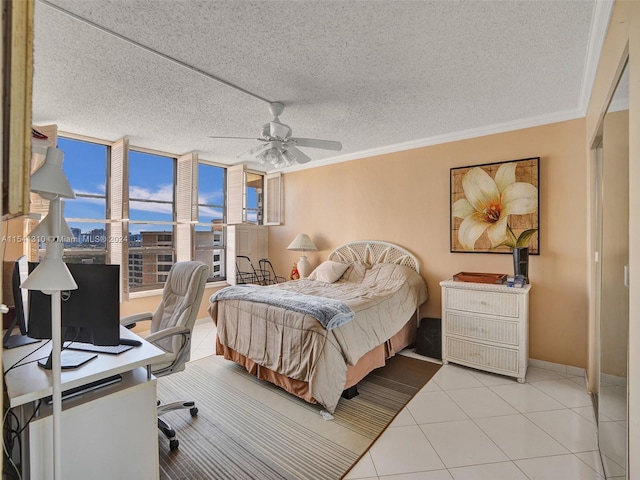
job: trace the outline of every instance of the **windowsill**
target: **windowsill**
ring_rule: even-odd
[[[153,289],[155,290],[150,290],[134,292],[130,292],[129,295],[130,299],[151,297],[158,296],[162,295],[162,289]],[[205,288],[214,288],[221,287],[219,288],[225,287],[230,285],[225,281],[217,281],[213,282],[208,282],[205,286]]]

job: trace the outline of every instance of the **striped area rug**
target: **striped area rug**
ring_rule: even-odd
[[[389,360],[388,365],[373,372],[358,385],[359,395],[351,400],[341,399],[332,420],[323,420],[321,407],[309,404],[268,383],[261,381],[250,375],[241,367],[220,357],[213,355],[188,364],[185,371],[158,379],[158,398],[163,401],[194,400],[199,410],[198,416],[192,418],[187,410],[170,412],[162,417],[176,429],[181,446],[175,451],[169,451],[168,441],[160,434],[160,478],[164,480],[192,479],[203,480],[243,480],[256,479],[327,480],[340,479],[368,448],[402,408],[435,373],[439,365],[399,355]]]

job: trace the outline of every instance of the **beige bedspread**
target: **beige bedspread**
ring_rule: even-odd
[[[333,413],[345,385],[347,364],[354,365],[362,355],[392,337],[410,320],[417,307],[427,299],[427,290],[423,278],[410,268],[393,264],[377,264],[367,269],[361,282],[340,281],[331,283],[309,280],[294,281],[263,288],[278,288],[331,298],[344,302],[356,313],[353,320],[332,330],[326,330],[314,317],[259,303],[237,300],[212,301],[209,312],[217,326],[218,338],[220,342],[265,367],[292,378],[308,382],[310,391],[314,398]]]

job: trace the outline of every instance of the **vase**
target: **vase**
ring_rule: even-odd
[[[528,283],[528,260],[529,252],[528,247],[517,247],[513,249],[514,275],[521,275],[525,278],[525,282]]]

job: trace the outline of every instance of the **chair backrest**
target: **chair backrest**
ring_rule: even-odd
[[[259,259],[259,266],[260,270],[265,278],[265,284],[274,284],[286,281],[284,277],[277,275],[273,266],[271,262],[267,258]]]
[[[195,261],[176,262],[169,272],[162,295],[162,299],[151,320],[150,334],[158,331],[177,326],[187,329],[192,332],[200,306],[208,275],[208,267],[204,263]],[[157,341],[158,346],[168,352],[177,355],[185,345],[184,339],[179,335]],[[189,352],[186,352],[183,362],[189,361]]]
[[[255,268],[250,257],[242,255],[236,255],[236,264],[237,272],[241,273],[245,273],[256,274]]]
[[[250,257],[242,255],[236,255],[236,273],[237,277],[236,279],[237,283],[241,284],[252,283],[260,283],[261,277],[256,270]]]

